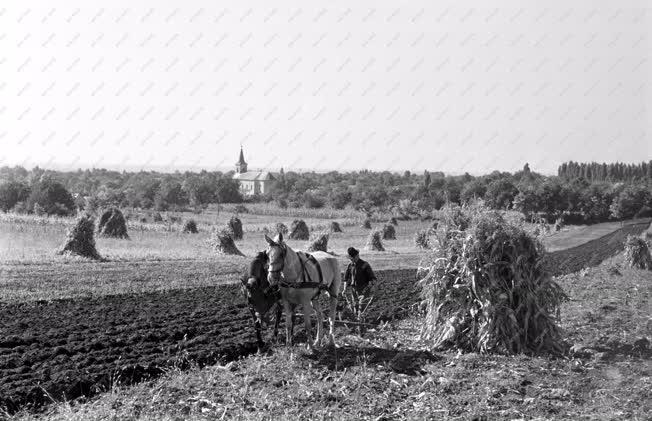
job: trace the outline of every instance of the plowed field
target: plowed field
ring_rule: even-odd
[[[186,365],[190,360],[201,365],[234,359],[255,351],[254,337],[250,317],[236,283],[171,290],[107,296],[1,304],[0,309],[0,405],[10,412],[25,406],[38,407],[51,401],[50,397],[69,400],[107,390],[116,382],[126,384],[157,376],[166,368]],[[588,266],[593,266],[622,249],[626,234],[638,234],[647,227],[648,222],[626,226],[615,232],[577,247],[548,254],[548,264],[555,275],[574,272]],[[419,300],[415,285],[415,269],[377,271],[380,286],[369,319],[392,318]]]
[[[0,404],[11,412],[24,405],[39,406],[50,401],[47,394],[56,399],[72,399],[109,389],[114,382],[129,383],[156,376],[165,368],[193,361],[201,365],[238,358],[256,350],[250,316],[237,284],[142,294],[119,295],[94,298],[3,305],[0,309],[1,330],[0,337]],[[379,281],[383,286],[370,317],[389,317],[416,300],[413,270],[378,271]]]

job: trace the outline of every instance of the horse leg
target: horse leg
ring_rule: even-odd
[[[283,309],[280,304],[279,302],[276,306],[276,310],[274,328],[274,339],[276,343],[278,339],[278,329],[282,315],[282,311]]]
[[[307,342],[307,346],[308,350],[312,350],[311,321],[310,323],[311,311],[312,307],[309,299],[305,299],[302,304],[303,314],[304,312],[304,322],[306,334]]]
[[[334,333],[335,315],[338,302],[337,294],[330,297],[330,305],[328,317],[329,321],[329,341],[330,345],[334,347],[336,346],[335,342]]]
[[[293,340],[292,336],[293,316],[293,312],[291,309],[289,302],[285,301],[283,303],[286,319],[286,345],[291,346]]]
[[[257,313],[251,308],[249,308],[251,314],[254,322],[254,326],[256,334],[257,343],[257,347],[259,351],[264,347],[264,343],[262,339],[261,330],[262,330],[260,320]]]
[[[314,343],[314,347],[319,347],[323,336],[323,314],[319,303],[317,298],[312,300],[312,306],[315,311],[317,320],[316,333],[316,337]]]

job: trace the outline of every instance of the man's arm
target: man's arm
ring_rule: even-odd
[[[365,271],[367,278],[368,282],[372,284],[376,283],[377,279],[375,274],[372,269],[370,265],[367,263],[365,266]]]
[[[344,277],[343,281],[343,285],[341,293],[343,294],[346,291],[348,283],[351,281],[351,276],[352,276],[351,271],[351,267],[350,263],[347,267]]]

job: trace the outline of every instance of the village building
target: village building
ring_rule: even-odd
[[[232,179],[238,180],[241,194],[245,196],[249,196],[257,194],[263,194],[268,193],[276,181],[276,179],[272,173],[267,171],[248,171],[248,165],[245,161],[242,147],[241,147],[239,159],[236,165],[236,171]]]

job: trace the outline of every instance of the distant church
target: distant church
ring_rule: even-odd
[[[239,181],[240,191],[244,196],[248,196],[256,194],[263,194],[268,193],[275,182],[276,179],[272,173],[264,171],[247,171],[247,164],[244,159],[243,151],[241,147],[239,159],[236,165],[236,172],[233,176],[234,179]]]

